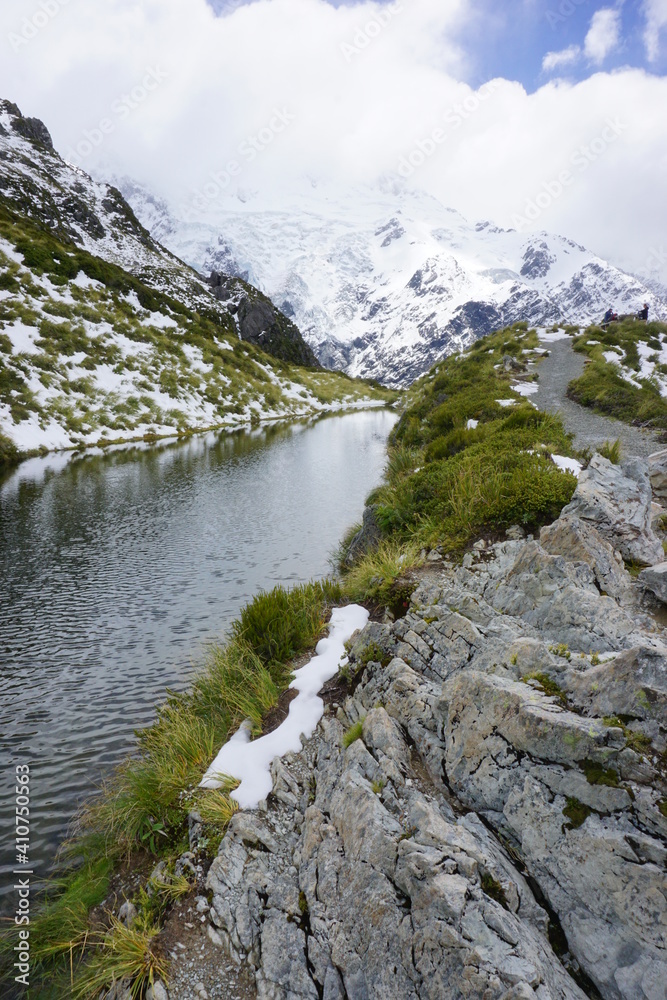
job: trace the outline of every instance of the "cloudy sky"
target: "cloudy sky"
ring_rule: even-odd
[[[322,179],[342,187],[392,181],[425,189],[472,219],[492,219],[501,225],[561,232],[636,273],[651,274],[667,284],[667,0],[622,0],[612,5],[585,0],[400,0],[391,3],[315,0],[23,0],[2,0],[0,11],[0,94],[46,122],[60,152],[92,173],[133,177],[183,212],[259,191],[264,202],[279,207],[285,191]]]

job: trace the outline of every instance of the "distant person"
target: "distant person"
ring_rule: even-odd
[[[638,312],[637,317],[639,320],[648,321],[648,315],[649,307],[648,303],[644,303],[643,308]]]
[[[603,324],[609,324],[614,317],[614,313],[612,308],[609,308],[606,312],[603,319]]]

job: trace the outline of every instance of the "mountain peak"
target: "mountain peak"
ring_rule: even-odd
[[[6,134],[7,124],[19,135],[32,142],[53,150],[53,142],[49,131],[45,124],[38,118],[24,116],[16,104],[6,100],[0,100],[0,135]],[[3,126],[2,120],[3,117],[6,121]]]

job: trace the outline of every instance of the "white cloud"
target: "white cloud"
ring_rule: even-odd
[[[581,48],[577,45],[572,45],[565,49],[554,52],[548,52],[544,57],[542,63],[542,68],[545,72],[549,72],[562,66],[569,65],[577,61],[581,54]]]
[[[596,11],[592,18],[589,29],[585,39],[584,50],[587,57],[592,61],[599,64],[618,46],[620,34],[620,11],[610,8],[604,8]]]
[[[644,0],[643,9],[646,20],[644,35],[644,41],[648,59],[653,62],[657,59],[660,49],[660,33],[667,25],[667,0]]]
[[[535,222],[535,228],[560,232],[613,259],[641,271],[652,247],[665,247],[667,207],[663,194],[667,151],[667,123],[659,110],[667,105],[667,80],[636,69],[597,74],[579,83],[552,81],[530,95],[516,82],[498,79],[486,100],[480,101],[463,79],[466,61],[457,41],[459,28],[471,13],[473,0],[400,0],[391,7],[368,1],[335,7],[321,0],[255,0],[218,19],[203,0],[111,0],[99,5],[71,0],[17,52],[6,39],[20,30],[26,16],[24,0],[4,0],[0,7],[0,95],[17,102],[25,114],[41,117],[51,129],[57,148],[65,153],[93,134],[105,117],[114,127],[82,162],[85,169],[131,176],[180,206],[232,161],[240,166],[224,193],[239,189],[262,192],[264,202],[280,206],[282,191],[312,177],[344,184],[368,183],[397,171],[400,160],[439,128],[446,138],[409,181],[474,219],[488,218],[508,227],[516,214],[564,169],[572,170],[574,181]],[[599,137],[609,117],[627,125],[617,138],[583,167],[574,169],[571,161]],[[142,82],[149,67],[167,76],[140,101]],[[292,117],[282,131],[275,110]],[[261,135],[258,150],[241,145]]]

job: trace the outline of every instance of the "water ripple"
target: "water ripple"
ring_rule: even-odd
[[[381,480],[385,443],[396,416],[383,410],[325,419],[307,427],[293,426],[235,435],[208,435],[153,449],[127,449],[56,464],[51,457],[26,463],[0,485],[0,788],[0,825],[11,830],[14,766],[25,761],[31,765],[32,863],[44,876],[77,806],[132,746],[133,729],[149,725],[166,688],[183,689],[207,642],[221,635],[254,591],[287,582],[301,582],[327,573],[329,555],[348,526],[361,517],[365,495]],[[0,910],[10,905],[11,879],[3,876],[13,865],[11,843],[4,839],[0,851]]]

